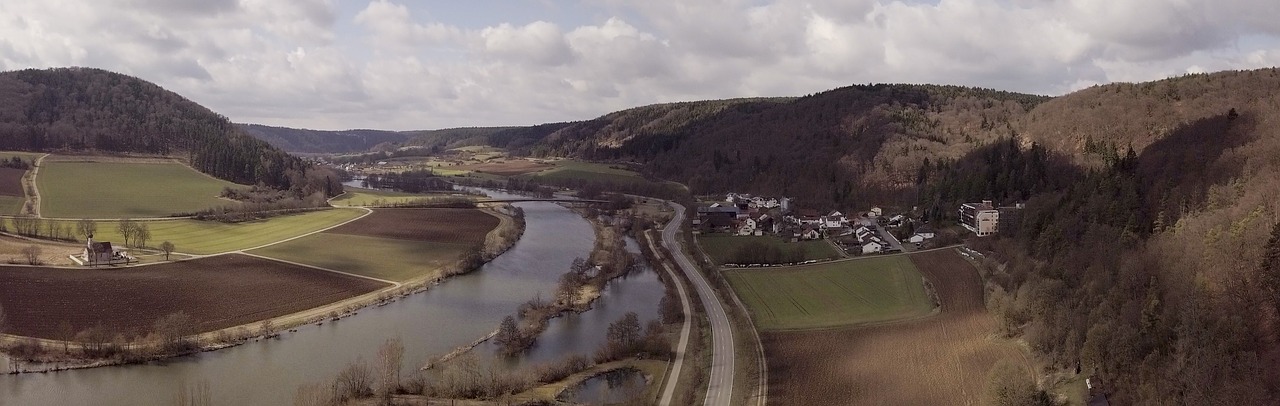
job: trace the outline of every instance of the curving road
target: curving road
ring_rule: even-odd
[[[683,224],[685,209],[682,205],[668,202],[675,210],[674,218],[664,227],[662,234],[662,243],[672,255],[681,270],[692,283],[706,312],[710,322],[712,343],[711,352],[711,364],[708,388],[703,405],[726,406],[731,405],[732,399],[735,349],[732,329],[724,308],[713,289],[682,249],[676,238],[676,234]]]

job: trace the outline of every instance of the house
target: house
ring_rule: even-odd
[[[815,240],[820,239],[821,235],[818,230],[810,227],[805,227],[801,232],[799,236],[800,240]]]
[[[907,218],[903,215],[899,214],[893,216],[889,218],[888,223],[889,227],[896,227],[901,226],[902,222]]]
[[[884,246],[880,242],[874,241],[869,241],[862,245],[862,253],[867,254],[878,253],[882,251]]]
[[[81,256],[88,265],[105,264],[111,264],[121,262],[128,262],[131,258],[121,249],[113,246],[110,242],[94,242],[92,234],[88,234],[86,246]]]
[[[740,223],[741,225],[738,229],[738,235],[742,236],[746,236],[755,234],[757,230],[757,224],[756,220],[752,219],[748,219]]]
[[[979,203],[968,203],[962,204],[959,210],[960,223],[966,228],[980,237],[988,236],[996,233],[998,229],[1000,213],[992,204],[991,200],[986,200]]]
[[[856,238],[860,241],[867,241],[868,237],[869,238],[875,235],[870,229],[862,225],[858,225],[854,230],[854,234]]]
[[[819,226],[824,221],[816,210],[810,209],[802,209],[798,211],[798,223],[807,226]]]
[[[867,216],[870,217],[877,217],[881,216],[883,212],[881,208],[877,207],[873,207],[868,211]]]

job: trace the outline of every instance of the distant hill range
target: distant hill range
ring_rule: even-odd
[[[340,184],[326,186],[327,171],[312,168],[302,160],[249,135],[231,123],[227,118],[183,97],[144,80],[99,69],[83,68],[57,68],[0,72],[0,149],[81,153],[131,153],[175,156],[185,159],[193,168],[219,178],[243,184],[263,184],[274,188],[296,190],[300,196],[321,191],[341,191]]]
[[[590,120],[525,127],[461,129],[383,134],[383,139],[363,130],[332,133],[334,139],[359,139],[342,145],[389,147],[404,145],[442,146],[487,145],[507,148],[518,154],[640,163],[652,175],[688,184],[695,193],[738,191],[799,197],[819,207],[845,207],[870,203],[916,185],[925,167],[960,159],[977,148],[1013,136],[1024,146],[1034,143],[1086,165],[1094,165],[1131,147],[1138,152],[1187,124],[1236,109],[1242,115],[1280,90],[1280,74],[1274,69],[1191,75],[1140,84],[1122,83],[1096,86],[1059,97],[1052,97],[955,86],[882,84],[848,86],[802,97],[718,100],[660,104],[619,111]],[[325,143],[316,140],[290,147],[281,140],[274,143],[292,151],[337,151],[314,147]]]
[[[331,131],[276,127],[254,124],[236,124],[244,131],[279,148],[292,153],[332,154],[356,153],[391,150],[403,146],[414,146],[450,148],[471,145],[484,145],[488,143],[486,136],[508,129],[503,127],[473,128],[460,128],[439,130],[393,131],[362,129]]]

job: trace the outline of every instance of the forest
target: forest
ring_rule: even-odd
[[[259,184],[304,196],[319,193],[334,195],[342,193],[341,185],[327,170],[314,167],[242,131],[226,118],[174,93],[137,78],[97,69],[83,68],[57,68],[40,70],[32,69],[0,73],[0,150],[55,151],[70,153],[123,153],[182,157],[195,169],[218,178],[242,184]]]

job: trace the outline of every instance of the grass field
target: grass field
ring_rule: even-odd
[[[349,187],[345,187],[345,193],[331,200],[330,204],[334,206],[363,206],[410,203],[439,196],[437,195],[427,195],[365,189]]]
[[[935,285],[942,307],[939,315],[904,322],[861,327],[797,331],[765,331],[761,336],[768,363],[769,403],[784,405],[836,404],[866,405],[982,405],[987,373],[997,361],[1005,359],[1026,364],[1025,353],[1014,343],[992,338],[996,321],[985,311],[981,281],[973,267],[951,249],[910,255],[911,261]]]
[[[361,216],[365,211],[358,209],[333,209],[273,217],[269,219],[230,224],[212,221],[178,220],[150,221],[146,222],[151,234],[148,246],[155,247],[165,240],[174,243],[178,252],[197,254],[214,254],[251,248],[325,228]],[[123,239],[117,229],[118,221],[98,221],[94,240],[122,243]],[[75,227],[75,221],[57,221],[60,227]],[[12,228],[11,220],[6,226]]]
[[[254,251],[255,254],[376,278],[403,282],[417,277],[430,276],[455,261],[470,248],[483,243],[488,232],[499,224],[499,219],[476,209],[377,209],[373,213],[358,220],[321,233]]]
[[[465,244],[414,241],[341,234],[325,232],[253,251],[254,254],[360,275],[401,282],[436,272],[442,267],[455,261],[465,252],[469,245]]]
[[[627,183],[649,182],[636,172],[622,169],[611,168],[610,165],[569,160],[553,161],[554,167],[529,175],[535,178],[558,180],[579,179],[593,181],[604,181],[622,184]]]
[[[50,158],[42,164],[36,182],[41,195],[41,214],[46,217],[61,218],[89,218],[164,217],[175,213],[196,211],[212,207],[236,204],[218,197],[224,187],[238,185],[212,178],[176,162],[162,163],[90,162],[54,159]]]
[[[100,322],[111,333],[121,333],[129,337],[150,331],[157,318],[179,311],[185,312],[195,320],[198,331],[210,331],[293,313],[373,291],[387,285],[375,281],[235,254],[150,266],[125,268],[61,269],[18,267],[0,267],[0,305],[4,308],[8,322],[4,333],[57,339],[58,327],[65,320],[76,332]]]
[[[823,240],[803,241],[793,243],[774,236],[733,236],[722,234],[702,234],[697,237],[697,241],[704,251],[718,264],[731,263],[737,251],[743,246],[752,242],[759,242],[771,247],[776,247],[784,253],[800,248],[806,250],[802,260],[819,260],[839,258],[839,254],[832,245]]]
[[[891,256],[793,267],[725,271],[727,279],[749,309],[758,328],[764,330],[818,328],[853,325],[922,316],[928,314],[934,307],[924,290],[922,276],[910,260],[903,256]]]

